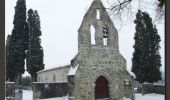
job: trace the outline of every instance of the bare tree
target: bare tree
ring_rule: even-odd
[[[156,16],[155,14],[155,20],[159,21],[163,19],[164,19],[165,11],[165,0],[150,0],[153,1],[148,3],[148,0],[114,0],[110,7],[108,9],[110,13],[111,16],[112,14],[115,18],[115,15],[119,20],[123,21],[121,20],[125,18],[125,16],[127,16],[129,21],[129,18],[133,18],[136,13],[137,12],[135,12],[131,9],[134,9],[134,5],[136,6],[137,3],[139,9],[140,7],[141,9],[141,10],[145,8],[151,9],[155,12]]]

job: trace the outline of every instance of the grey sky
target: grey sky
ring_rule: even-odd
[[[38,11],[38,12],[40,16],[41,25],[42,37],[41,35],[42,42],[41,44],[44,50],[44,57],[45,69],[53,68],[54,67],[61,66],[66,64],[70,64],[70,61],[75,55],[78,51],[78,35],[77,31],[80,25],[84,15],[93,0],[40,0],[26,0],[27,6],[27,10],[31,8]],[[127,66],[130,71],[131,67],[131,60],[133,51],[134,39],[135,26],[133,22],[128,24],[123,24],[120,30],[120,23],[119,21],[112,18],[115,26],[118,30],[119,40],[119,46],[121,54],[124,56],[127,62]],[[16,5],[17,0],[5,0],[5,28],[6,34],[6,38],[9,33],[10,35],[13,28],[14,8]],[[162,62],[163,70],[164,70],[164,38],[164,24],[157,24],[158,31],[160,36],[161,36],[161,40],[160,44],[161,46],[160,53],[162,58]],[[154,16],[154,12],[150,9],[154,9],[150,7],[146,8],[145,7],[153,19]],[[108,3],[106,2],[112,2],[112,0],[102,0],[106,8],[110,7]],[[135,14],[137,10],[139,8],[140,8],[137,4],[136,6],[133,10]],[[151,1],[153,0],[148,0]]]

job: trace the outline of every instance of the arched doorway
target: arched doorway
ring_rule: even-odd
[[[96,100],[99,99],[109,98],[109,93],[108,80],[103,76],[99,76],[101,77],[98,77],[95,83],[96,84],[95,89],[95,98]]]

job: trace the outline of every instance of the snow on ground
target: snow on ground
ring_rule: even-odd
[[[165,95],[157,94],[153,94],[155,93],[151,94],[146,94],[142,96],[142,94],[135,94],[136,100],[165,100]]]
[[[39,100],[68,100],[68,96],[64,96],[66,97],[58,97],[54,98],[42,99],[36,99]]]
[[[165,95],[157,94],[153,94],[155,93],[151,94],[147,94],[143,95],[140,93],[136,94],[135,95],[136,100],[165,100]],[[23,100],[32,100],[33,96],[32,98],[33,95],[33,92],[32,91],[24,90],[23,91]],[[64,96],[66,97],[58,97],[54,98],[42,99],[36,99],[39,100],[68,100],[68,96]],[[122,100],[129,100],[131,99],[125,98]]]
[[[23,90],[23,100],[32,100],[33,96],[33,91],[27,90]]]

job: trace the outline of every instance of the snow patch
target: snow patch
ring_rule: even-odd
[[[14,82],[4,82],[7,83],[16,83]]]
[[[165,100],[165,95],[157,94],[154,93],[150,94],[144,94],[146,95],[139,94],[135,94],[135,96],[136,100]]]
[[[124,96],[122,100],[132,100],[129,98],[125,97]]]
[[[57,97],[44,99],[36,99],[39,100],[68,100],[68,95],[64,97]]]
[[[33,91],[31,90],[23,90],[23,100],[33,100]]]
[[[67,81],[59,81],[57,82],[32,82],[36,84],[37,83],[37,84],[40,83],[48,83],[46,84],[51,83],[67,83]]]
[[[165,84],[154,83],[153,85],[161,86],[165,86]]]
[[[71,67],[69,71],[68,75],[75,75],[77,70],[79,66],[79,63],[74,69],[71,65]]]
[[[134,79],[136,77],[135,74],[127,69],[125,69],[129,75],[133,76]]]

